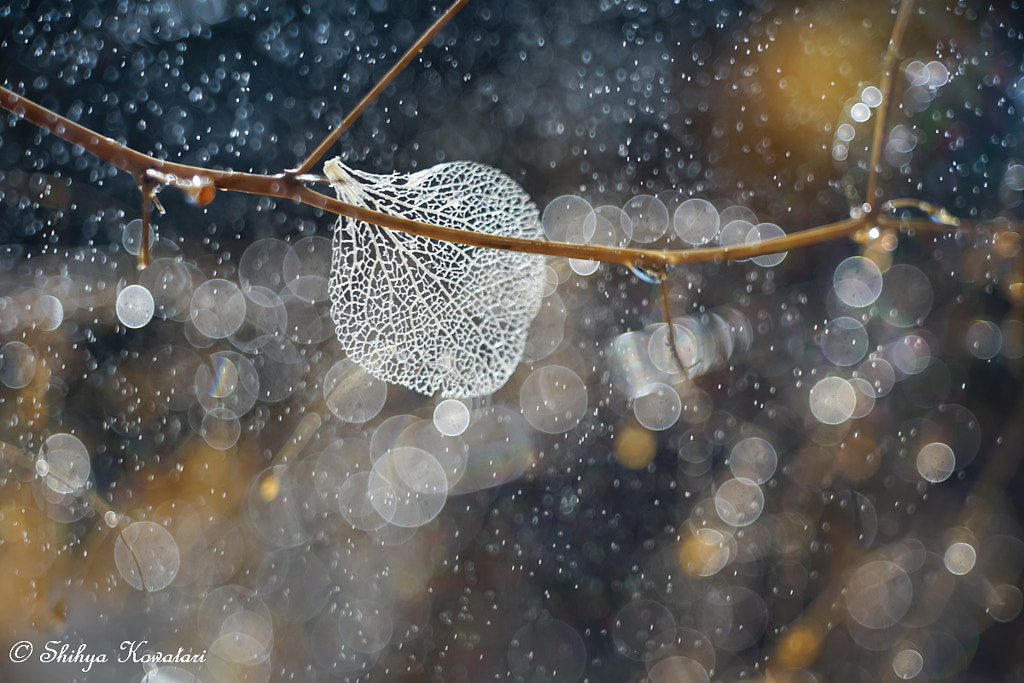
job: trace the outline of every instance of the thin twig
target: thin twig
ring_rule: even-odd
[[[891,108],[893,73],[897,56],[900,49],[913,4],[913,0],[902,0],[889,42],[884,61],[880,89],[883,97],[882,108],[875,121],[871,151],[871,157],[866,196],[865,200],[871,213],[876,213],[877,201],[877,186],[885,124],[888,118],[887,113]]]
[[[152,261],[151,248],[151,236],[152,212],[157,184],[149,175],[143,175],[139,182],[139,188],[142,195],[142,231],[141,244],[138,256],[138,269],[146,268]]]
[[[692,364],[688,366],[684,361],[679,350],[677,336],[675,332],[673,317],[671,312],[670,301],[669,280],[666,269],[662,268],[656,271],[659,282],[658,294],[661,301],[662,315],[667,328],[666,344],[670,347],[672,357],[678,365],[681,372],[686,378],[690,378],[690,372],[694,366]]]
[[[356,106],[343,120],[297,168],[287,171],[291,175],[303,175],[309,173],[318,161],[325,155],[327,151],[358,118],[363,112],[404,69],[461,9],[470,0],[456,0],[420,37],[405,53],[402,57],[387,73],[359,102]]]

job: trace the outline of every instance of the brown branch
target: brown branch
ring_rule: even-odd
[[[151,238],[152,210],[155,198],[155,194],[158,188],[158,183],[150,175],[143,175],[139,180],[139,189],[142,196],[142,229],[141,244],[138,256],[138,268],[142,269],[148,266],[152,261],[151,248]]]
[[[141,187],[143,177],[157,175],[166,183],[180,187],[192,196],[194,188],[206,189],[205,183],[222,190],[286,198],[354,219],[410,234],[476,247],[614,263],[630,267],[651,269],[670,265],[743,259],[772,254],[852,236],[871,226],[949,231],[950,225],[929,220],[864,215],[754,243],[711,248],[679,250],[660,250],[610,247],[501,236],[429,224],[352,205],[315,191],[302,183],[321,178],[286,174],[269,175],[209,169],[154,158],[100,135],[0,86],[0,106],[133,175]],[[911,199],[891,201],[894,207],[914,206],[929,214],[929,204]]]
[[[269,175],[209,169],[158,159],[137,151],[69,120],[26,98],[0,86],[0,106],[123,170],[132,174],[141,186],[143,178],[155,171],[169,184],[180,187],[191,194],[197,183],[207,183],[220,190],[241,192],[290,199],[354,219],[410,234],[476,247],[615,263],[638,268],[751,258],[851,236],[868,225],[868,217],[852,218],[756,243],[713,248],[663,251],[646,249],[608,247],[501,236],[429,224],[352,205],[315,191],[302,183],[320,178],[286,173]]]
[[[684,377],[689,378],[694,365],[687,365],[683,359],[678,346],[678,341],[674,326],[673,316],[671,312],[670,299],[667,271],[663,269],[658,271],[659,287],[658,295],[661,301],[662,315],[667,328],[666,344],[670,347],[672,357],[678,366]]]
[[[865,200],[870,212],[874,213],[877,206],[877,188],[885,123],[888,118],[887,113],[891,109],[893,73],[895,63],[907,25],[913,4],[913,0],[902,0],[889,42],[883,65],[881,85],[882,99],[882,108],[875,120],[871,150],[871,157],[866,196]]]
[[[456,0],[420,37],[406,52],[403,56],[371,90],[362,98],[356,106],[344,119],[297,168],[287,171],[291,175],[303,175],[309,173],[316,163],[325,155],[328,150],[378,96],[408,65],[452,18],[456,15],[469,0]]]

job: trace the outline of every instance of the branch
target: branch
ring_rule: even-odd
[[[883,99],[882,108],[875,120],[871,150],[871,157],[866,198],[867,204],[873,214],[877,203],[877,188],[885,123],[888,118],[887,113],[890,109],[892,88],[893,72],[897,55],[900,48],[913,4],[913,0],[902,0],[889,42],[884,61],[881,84],[881,89]]]
[[[286,198],[354,219],[406,233],[469,246],[614,263],[641,269],[680,264],[742,259],[771,254],[853,235],[868,225],[868,216],[849,219],[761,242],[724,247],[666,251],[630,248],[621,248],[509,237],[463,230],[420,222],[352,205],[316,191],[302,184],[320,177],[287,173],[269,175],[209,169],[154,158],[101,135],[1,86],[0,107],[85,150],[135,177],[139,186],[143,188],[145,178],[158,177],[163,183],[179,187],[194,197],[199,194],[205,195],[210,186],[223,190]]]
[[[291,175],[301,175],[309,173],[316,163],[325,155],[327,151],[358,118],[363,112],[404,69],[460,10],[470,0],[456,0],[453,4],[435,21],[405,53],[402,57],[372,89],[362,98],[356,106],[344,119],[297,168],[287,171]]]

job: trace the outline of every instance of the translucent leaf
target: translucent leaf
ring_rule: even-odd
[[[333,316],[340,341],[348,356],[378,378],[430,395],[440,391],[443,395],[464,397],[490,394],[503,386],[521,359],[529,326],[538,311],[542,296],[544,259],[540,256],[458,245],[402,233],[342,217],[336,225],[330,294]],[[351,170],[335,158],[325,164],[325,171],[341,201],[435,225],[508,236],[542,238],[543,232],[536,206],[516,182],[496,169],[474,162],[445,163],[410,175],[382,176]]]

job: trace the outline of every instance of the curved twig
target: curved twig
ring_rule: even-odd
[[[118,142],[103,136],[5,88],[0,87],[0,106],[123,170],[132,174],[141,188],[144,178],[158,174],[169,184],[191,191],[198,179],[221,190],[249,193],[290,199],[354,219],[407,233],[470,246],[615,263],[639,268],[748,258],[775,253],[852,235],[869,223],[868,216],[856,217],[756,243],[703,249],[661,250],[611,247],[509,237],[428,224],[351,205],[313,190],[303,183],[318,180],[318,177],[285,173],[270,175],[209,169],[158,159],[132,149]]]

